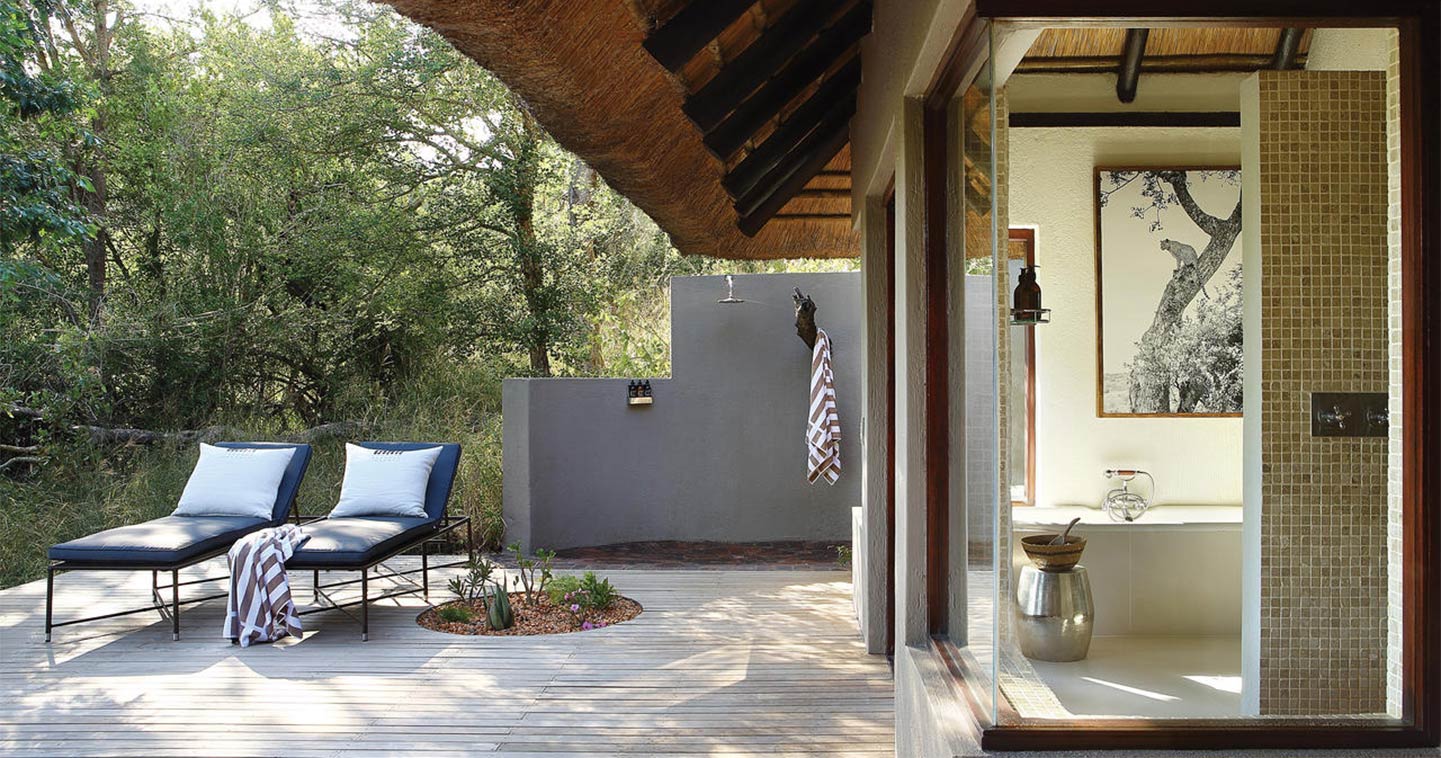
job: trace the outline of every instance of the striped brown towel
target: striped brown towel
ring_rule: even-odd
[[[822,478],[829,484],[835,484],[841,473],[840,448],[841,431],[837,407],[829,337],[824,331],[818,330],[813,352],[813,358],[807,438],[808,458],[808,481],[813,483]]]
[[[246,647],[255,642],[272,642],[289,635],[303,636],[302,625],[290,592],[285,564],[295,549],[308,538],[298,526],[286,524],[278,527],[261,530],[239,539],[227,553],[230,575],[224,635]]]

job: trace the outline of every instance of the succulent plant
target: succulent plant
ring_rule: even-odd
[[[487,610],[487,618],[490,628],[498,631],[508,629],[514,624],[514,618],[512,608],[508,596],[503,585],[497,583]]]
[[[446,622],[455,623],[469,623],[472,618],[470,610],[463,606],[456,605],[441,608],[438,613],[439,617]]]

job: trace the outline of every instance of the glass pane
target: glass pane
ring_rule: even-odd
[[[971,683],[994,721],[996,710],[997,635],[1005,617],[998,593],[1003,581],[996,568],[1003,551],[998,548],[1000,500],[1009,501],[1008,488],[1003,486],[1007,464],[1000,431],[1005,396],[1002,392],[998,357],[1004,332],[997,308],[1007,286],[1006,269],[997,251],[996,118],[991,65],[988,59],[976,81],[962,93],[953,117],[957,119],[961,164],[957,173],[963,188],[958,194],[962,203],[961,273],[958,294],[964,351],[962,394],[964,398],[964,510],[966,514],[967,639],[977,670],[983,672],[984,680]]]
[[[991,550],[997,606],[994,665],[1002,710],[1026,720],[1388,717],[1401,714],[1402,651],[1401,362],[1400,80],[1396,29],[1329,28],[1306,31],[1292,69],[1200,74],[1142,70],[1133,109],[1143,112],[1235,110],[1240,126],[1034,126],[1058,111],[1116,111],[1116,74],[1049,69],[1057,52],[1126,44],[1126,29],[1047,29],[989,106],[1035,117],[996,121],[1000,223],[1037,230],[1036,263],[1051,322],[1027,328],[1035,353],[1035,506],[997,508]],[[1026,337],[1014,326],[997,330],[996,359],[1007,379],[995,426],[1008,438],[994,469],[1012,492],[1024,481],[1014,469],[1025,427],[1017,416]],[[1232,46],[1275,49],[1283,29],[1149,29],[1146,56]],[[1019,540],[1058,533],[1074,517],[1085,543],[1074,575],[1027,554]]]

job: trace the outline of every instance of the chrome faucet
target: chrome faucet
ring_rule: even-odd
[[[1107,480],[1120,478],[1121,486],[1108,491],[1103,499],[1102,510],[1114,521],[1133,522],[1147,510],[1155,499],[1155,484],[1153,476],[1146,471],[1131,469],[1108,469],[1104,473]],[[1149,499],[1135,492],[1129,490],[1129,484],[1138,476],[1143,476],[1149,481]]]

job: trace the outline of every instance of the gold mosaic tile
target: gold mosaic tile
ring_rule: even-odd
[[[1260,72],[1260,113],[1262,320],[1262,563],[1260,704],[1263,715],[1375,713],[1385,711],[1387,682],[1388,588],[1388,441],[1380,438],[1314,438],[1310,436],[1310,392],[1380,391],[1390,385],[1388,297],[1388,174],[1386,77],[1380,72]]]

